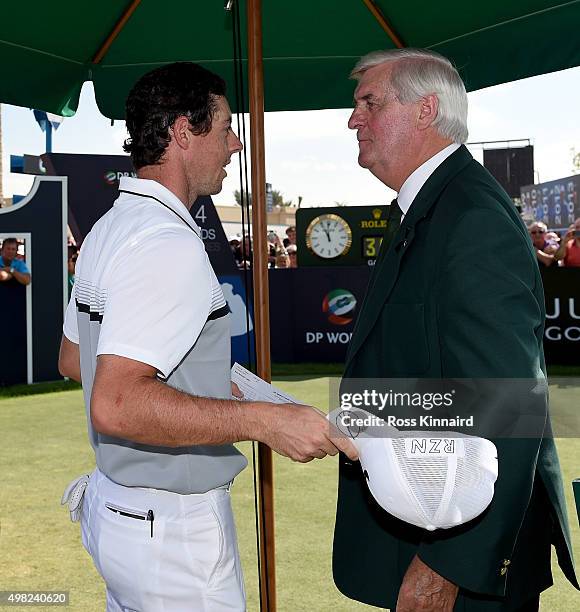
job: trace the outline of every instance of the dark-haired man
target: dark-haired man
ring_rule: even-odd
[[[206,253],[198,228],[188,211],[198,196],[219,193],[231,157],[243,147],[231,128],[231,115],[222,78],[192,63],[176,63],[149,72],[136,83],[127,100],[126,119],[129,136],[124,149],[130,154],[139,178],[121,178],[120,195],[111,210],[99,220],[84,241],[76,266],[74,292],[66,314],[60,359],[60,373],[82,381],[91,443],[98,463],[87,485],[82,479],[73,489],[87,486],[81,517],[83,542],[107,585],[107,610],[177,610],[240,611],[245,609],[244,588],[229,495],[231,483],[247,462],[232,443],[243,440],[260,440],[281,454],[303,462],[337,453],[337,447],[355,457],[354,448],[343,440],[330,440],[326,419],[312,407],[231,401],[229,308]],[[170,250],[173,255],[170,269],[162,254]]]
[[[26,286],[31,282],[31,277],[30,272],[24,261],[17,258],[18,242],[16,238],[10,237],[3,240],[0,252],[0,282],[5,282],[14,279],[19,283]]]

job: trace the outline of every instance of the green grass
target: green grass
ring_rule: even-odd
[[[278,364],[272,364],[272,375],[281,378],[292,376],[306,377],[317,376],[340,376],[343,371],[343,364],[337,363],[280,363]],[[29,384],[22,384],[7,386],[0,386],[0,399],[57,392],[61,391],[81,389],[80,384],[72,380],[64,380],[60,380]]]
[[[565,366],[557,365],[547,365],[547,372],[549,378],[558,376],[560,377],[569,376],[580,377],[580,366],[564,365]]]
[[[16,397],[49,393],[63,391],[80,389],[81,388],[80,384],[72,380],[57,380],[59,381],[54,381],[30,384],[32,385],[23,384],[8,386],[0,386],[0,399],[11,397]]]
[[[59,506],[60,495],[66,484],[76,475],[92,469],[94,462],[86,436],[86,426],[81,392],[77,390],[15,398],[5,398],[0,401],[0,430],[3,434],[0,449],[0,471],[2,478],[0,501],[0,589],[70,590],[70,610],[88,612],[104,610],[104,587],[81,543],[78,525],[70,523],[67,512]],[[334,514],[336,498],[336,459],[327,459],[304,465],[296,464],[275,455],[276,549],[278,608],[281,612],[347,612],[377,609],[348,600],[333,585],[330,565]],[[248,611],[258,611],[258,604],[252,473],[251,466],[236,479],[233,496],[248,596]],[[291,375],[287,370],[277,385],[308,403],[328,408],[328,379]],[[580,442],[571,438],[558,440],[575,543],[579,541],[578,525],[573,504],[570,481],[580,475]],[[542,612],[572,612],[580,609],[580,596],[562,577],[556,566],[554,570],[555,586],[542,597]],[[580,389],[556,385],[551,390],[553,401],[558,401],[559,394],[566,393],[565,401],[580,404]],[[251,444],[245,443],[239,446],[251,458]],[[579,559],[580,549],[576,545],[576,555]]]
[[[273,376],[280,380],[289,377],[297,377],[301,379],[316,376],[341,376],[344,369],[344,363],[273,363],[271,370]],[[71,380],[59,380],[50,382],[36,383],[31,385],[23,384],[4,387],[0,385],[0,399],[8,397],[16,397],[26,395],[33,395],[68,390],[79,389],[81,385]],[[548,376],[553,377],[580,377],[580,366],[563,366],[553,365],[548,367]]]

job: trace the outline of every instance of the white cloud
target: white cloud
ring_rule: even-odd
[[[267,113],[265,119],[266,141],[272,144],[290,141],[296,141],[298,134],[301,142],[340,137],[341,133],[348,134],[347,122],[350,114],[350,110],[332,109],[330,110],[298,112],[283,112]]]
[[[4,180],[3,189],[4,197],[11,198],[14,194],[21,195],[27,195],[31,188],[34,178],[33,176],[20,174],[14,174],[7,172],[9,173],[4,173]]]
[[[498,124],[498,117],[490,110],[478,102],[469,100],[468,120],[469,136],[469,140],[472,141],[480,140],[482,134],[488,133],[492,129]]]

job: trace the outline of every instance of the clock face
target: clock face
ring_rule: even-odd
[[[306,242],[307,246],[313,253],[322,258],[327,259],[333,259],[345,254],[348,252],[352,243],[352,233],[349,225],[343,218],[335,214],[321,215],[312,220],[306,231]]]

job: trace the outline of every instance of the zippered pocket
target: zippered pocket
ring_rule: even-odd
[[[152,509],[147,510],[146,512],[133,509],[126,508],[113,504],[109,502],[105,502],[105,507],[109,510],[119,515],[138,520],[146,521],[150,521],[150,533],[151,539],[153,536],[154,513]]]

